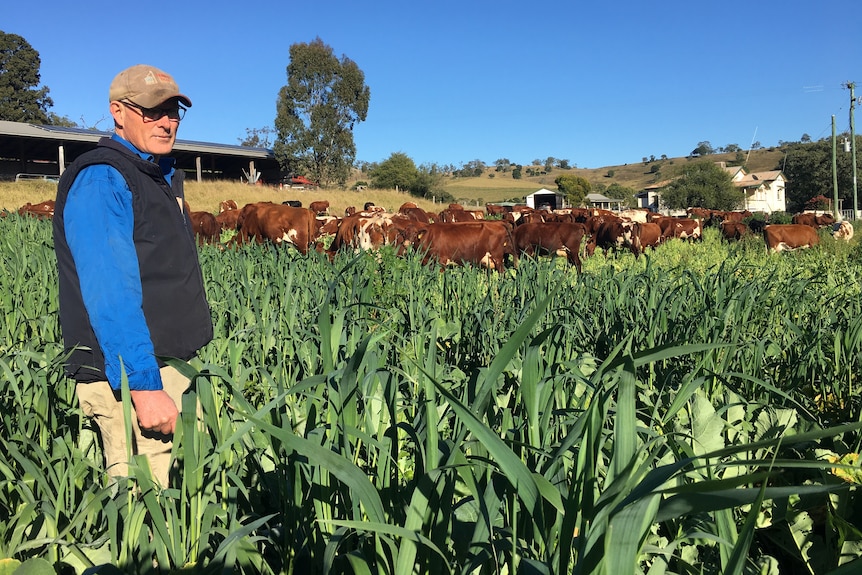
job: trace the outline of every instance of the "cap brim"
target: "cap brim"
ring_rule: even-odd
[[[143,94],[133,97],[128,97],[128,99],[134,103],[146,108],[155,108],[160,106],[166,102],[173,99],[177,100],[186,107],[191,107],[193,102],[185,95],[172,92],[168,94],[161,94],[155,93]]]

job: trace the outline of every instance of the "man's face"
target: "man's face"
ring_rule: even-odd
[[[165,102],[156,108],[147,109],[126,101],[112,101],[109,106],[115,122],[116,133],[132,144],[142,152],[158,156],[169,154],[175,142],[180,119],[177,111],[179,107],[177,101],[173,99]]]

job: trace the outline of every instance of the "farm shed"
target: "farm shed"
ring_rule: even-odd
[[[0,121],[0,180],[14,180],[16,175],[58,177],[75,158],[94,147],[101,137],[110,137],[112,132],[5,121]],[[172,155],[177,161],[177,167],[187,172],[188,176],[199,181],[216,179],[239,180],[244,178],[244,172],[260,172],[266,182],[280,182],[280,169],[272,151],[268,149],[192,141],[177,139]]]
[[[540,209],[547,206],[552,210],[559,209],[566,207],[566,199],[564,194],[542,188],[525,197],[525,201],[528,206],[535,209]]]

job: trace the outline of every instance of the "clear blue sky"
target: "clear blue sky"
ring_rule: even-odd
[[[193,0],[171,3],[48,0],[44,2],[7,2],[0,15],[0,31],[21,35],[41,54],[41,83],[49,88],[56,114],[109,130],[107,88],[115,73],[132,64],[149,63],[172,73],[194,104],[180,127],[180,139],[237,145],[248,129],[273,126],[278,90],[287,83],[290,44],[321,38],[337,56],[348,56],[364,73],[371,95],[368,118],[354,129],[358,160],[377,162],[401,151],[418,163],[461,164],[478,159],[490,164],[502,157],[521,164],[551,156],[585,169],[636,162],[651,155],[684,156],[704,140],[716,147],[797,141],[806,133],[814,140],[831,136],[831,117],[835,114],[838,133],[849,130],[850,93],[844,83],[857,82],[857,96],[862,96],[861,0],[756,0],[740,4],[705,1],[531,1],[282,1],[226,2]],[[862,131],[862,106],[857,106],[857,132]]]

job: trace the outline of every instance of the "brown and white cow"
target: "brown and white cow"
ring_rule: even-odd
[[[199,245],[208,244],[215,244],[219,242],[220,236],[220,227],[215,217],[212,213],[204,211],[189,211],[188,216]]]
[[[220,227],[215,217],[212,213],[204,211],[192,211],[189,204],[185,199],[183,202],[183,210],[189,221],[193,232],[197,240],[198,245],[218,243],[220,236]]]
[[[311,210],[304,208],[299,208],[266,202],[260,202],[245,205],[240,211],[237,223],[238,234],[232,239],[236,243],[241,244],[251,240],[261,243],[268,241],[278,244],[286,243],[294,245],[300,253],[307,254],[309,247],[316,235],[319,226]]]
[[[437,221],[442,223],[469,222],[484,219],[484,212],[480,210],[468,210],[464,209],[457,204],[450,204],[450,207],[443,210],[439,213]]]
[[[229,209],[221,212],[215,215],[215,218],[220,230],[225,231],[236,230],[240,211],[239,209]]]
[[[400,206],[397,213],[409,219],[419,222],[430,223],[434,221],[434,217],[429,213],[412,202],[406,202]]]
[[[849,221],[845,220],[834,224],[832,234],[835,239],[841,239],[849,242],[853,238],[854,234],[854,229],[852,224]]]
[[[703,229],[701,221],[697,219],[674,217],[665,217],[653,222],[659,224],[662,230],[662,235],[664,239],[678,238],[684,240],[692,240],[690,241],[702,240],[702,233]]]
[[[749,227],[741,222],[737,221],[726,220],[721,222],[720,227],[722,238],[728,241],[737,241],[751,234]]]
[[[219,213],[232,210],[239,210],[238,206],[235,200],[231,199],[227,199],[220,202],[219,209]]]
[[[822,227],[831,226],[836,222],[832,214],[827,212],[820,215],[809,212],[804,212],[793,215],[792,222],[794,224],[808,225],[816,229]]]
[[[318,200],[316,201],[312,201],[309,205],[309,209],[316,215],[323,215],[328,214],[329,209],[330,205],[329,201],[325,200]]]
[[[36,204],[26,203],[17,210],[18,215],[29,216],[39,219],[52,219],[55,211],[55,200],[50,199]]]
[[[770,252],[776,252],[806,248],[818,245],[820,241],[817,230],[811,226],[804,224],[772,224],[764,227],[764,234],[767,250]]]
[[[654,249],[663,242],[662,230],[658,224],[651,222],[634,222],[632,226],[632,242],[633,246],[632,250],[636,258],[642,253],[644,253],[647,247]]]
[[[516,252],[530,256],[539,255],[565,255],[569,264],[574,265],[578,272],[582,272],[582,263],[580,257],[581,243],[586,231],[585,225],[580,223],[558,222],[535,222],[526,223],[515,228],[513,236]]]
[[[353,249],[354,251],[378,249],[385,245],[395,244],[397,229],[395,222],[396,216],[383,212],[358,212],[341,219],[332,242],[326,253],[333,259],[338,251],[344,249]],[[399,218],[406,220],[403,216]]]
[[[620,211],[618,215],[623,219],[627,219],[634,222],[645,223],[648,221],[648,214],[650,210],[646,208],[630,208],[625,210]]]
[[[405,241],[424,254],[423,264],[433,260],[444,266],[470,264],[479,265],[499,272],[503,271],[506,254],[516,259],[517,255],[514,249],[511,225],[503,221],[476,221],[453,223],[438,222],[427,224],[413,223],[412,232],[407,231]]]
[[[586,245],[586,254],[591,257],[597,248],[601,248],[607,257],[609,251],[616,251],[620,249],[629,249],[637,256],[639,249],[633,241],[633,223],[611,216],[597,216],[589,219],[586,225],[591,236]]]

